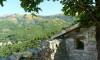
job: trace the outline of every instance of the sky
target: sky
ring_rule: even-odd
[[[7,0],[7,2],[4,2],[4,6],[2,8],[0,5],[0,16],[10,14],[31,14],[26,12],[22,9],[24,8],[21,8],[20,3],[20,1],[18,0]],[[54,2],[50,1],[48,2],[46,1],[42,3],[39,5],[41,7],[42,11],[40,11],[38,15],[44,15],[44,16],[48,15],[61,14],[63,12],[61,10],[63,6],[58,2]]]

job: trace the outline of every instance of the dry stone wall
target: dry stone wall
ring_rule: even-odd
[[[20,54],[13,54],[9,56],[7,57],[9,58],[0,58],[0,60],[58,60],[53,57],[59,56],[57,54],[56,56],[57,50],[58,49],[60,42],[61,44],[61,40],[53,40],[51,41],[43,41],[38,48],[34,48],[24,52]],[[63,55],[63,54],[62,53],[62,55]]]

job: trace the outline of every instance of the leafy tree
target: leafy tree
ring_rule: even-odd
[[[78,15],[80,19],[79,20],[81,26],[84,27],[89,27],[95,25],[96,27],[96,36],[97,46],[98,56],[98,60],[100,60],[100,0],[60,0],[60,1],[63,6],[62,12],[63,11],[65,15],[71,15],[75,16]],[[44,1],[45,0],[26,0],[28,1],[24,0],[20,0],[21,2],[22,9],[23,7],[25,11],[28,12],[37,12],[38,13],[40,9],[41,11],[41,8],[37,6],[40,4],[40,3]],[[0,0],[0,3],[3,7],[3,1],[6,1],[4,0]],[[57,0],[52,0],[55,1],[59,1]]]
[[[63,11],[65,15],[71,15],[75,16],[78,15],[80,19],[79,20],[78,22],[80,22],[80,24],[83,28],[84,27],[96,26],[96,40],[97,44],[98,58],[96,59],[100,60],[100,0],[62,0],[61,2],[64,6],[62,10]]]

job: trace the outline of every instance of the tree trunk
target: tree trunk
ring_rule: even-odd
[[[96,39],[97,47],[96,45],[97,49],[98,55],[97,57],[97,60],[100,60],[100,24],[99,24],[97,25],[96,26]]]
[[[100,0],[95,0],[96,5],[96,9],[95,14],[96,12],[96,18],[99,23],[96,23],[96,37],[97,47],[96,45],[98,54],[97,60],[100,60],[100,15],[97,14],[100,13]]]

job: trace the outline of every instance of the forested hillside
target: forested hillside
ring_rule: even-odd
[[[4,57],[13,53],[20,52],[22,52],[31,48],[36,47],[38,46],[41,41],[46,40],[50,40],[50,37],[55,34],[61,31],[63,27],[64,28],[67,27],[76,19],[69,16],[67,17],[62,15],[62,14],[50,16],[34,16],[26,14],[25,15],[17,14],[13,14],[11,15],[1,16],[0,19],[0,42],[4,43],[8,41],[11,41],[13,45],[4,46],[0,47],[1,51],[0,49],[0,57]]]
[[[74,19],[70,17],[66,17],[62,15],[47,16],[43,17],[38,17],[30,15],[12,14],[14,15],[3,16],[5,17],[0,17],[0,41],[3,41],[10,40],[14,43],[17,43],[19,41],[31,40],[32,39],[42,37],[40,38],[47,39],[52,35],[58,32],[63,28],[68,26],[69,25],[70,25],[73,20]],[[67,22],[64,21],[66,20]],[[72,20],[69,20],[70,19]]]

